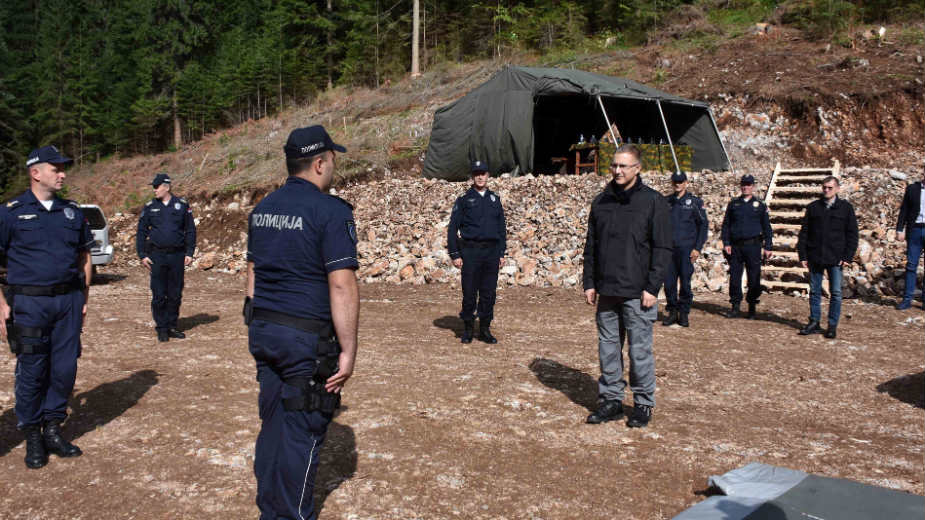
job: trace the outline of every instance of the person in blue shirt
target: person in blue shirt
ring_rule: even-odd
[[[486,161],[476,160],[471,163],[472,185],[469,190],[455,201],[449,222],[447,242],[449,254],[454,266],[461,269],[461,280],[463,295],[460,317],[465,325],[461,343],[472,343],[476,312],[479,319],[479,340],[494,345],[497,341],[490,331],[496,297],[496,288],[500,268],[503,264],[506,250],[506,226],[504,213],[500,197],[486,187],[490,170]]]
[[[335,144],[321,125],[293,130],[284,148],[289,176],[284,185],[258,202],[248,219],[247,285],[244,311],[249,337],[249,349],[255,360],[259,385],[259,413],[262,423],[256,443],[254,469],[257,482],[257,503],[262,519],[316,519],[312,492],[321,448],[345,383],[352,375],[356,356],[359,296],[355,272],[358,267],[356,228],[351,204],[327,193],[333,181],[336,152],[345,153],[345,147]]]
[[[754,319],[761,292],[761,260],[770,258],[772,247],[772,230],[770,225],[768,209],[764,202],[754,197],[754,176],[745,174],[740,181],[741,196],[734,198],[727,206],[722,226],[721,238],[724,245],[724,252],[730,267],[730,284],[729,289],[731,308],[726,317],[733,318],[739,317],[742,294],[741,284],[743,268],[747,271],[748,290],[746,297],[748,304],[747,319]]]
[[[153,180],[154,198],[145,205],[139,219],[136,237],[136,249],[142,264],[150,273],[150,285],[152,293],[152,310],[158,341],[164,342],[172,338],[185,339],[185,334],[177,329],[177,325],[184,284],[184,268],[192,262],[196,241],[196,229],[190,204],[184,199],[171,194],[171,178],[165,173],[158,173]]]
[[[94,242],[89,226],[80,208],[75,202],[56,197],[66,176],[65,167],[73,162],[51,145],[31,151],[26,163],[30,180],[30,189],[0,207],[0,250],[7,258],[7,295],[0,294],[0,334],[7,338],[12,352],[16,355],[15,388],[17,427],[25,433],[26,445],[25,465],[33,470],[48,464],[48,452],[61,457],[76,457],[82,454],[80,449],[62,438],[61,425],[67,416],[67,403],[74,386],[81,349],[80,335],[86,314],[92,266],[90,250]]]
[[[674,193],[666,199],[671,207],[671,223],[673,239],[673,249],[672,260],[669,265],[665,283],[665,291],[667,302],[666,316],[662,324],[667,327],[675,323],[683,327],[689,327],[689,314],[693,298],[691,287],[691,279],[694,269],[693,263],[699,256],[707,237],[708,223],[702,200],[687,191],[688,179],[684,172],[678,171],[672,175],[671,180]],[[678,296],[678,286],[680,280],[680,300]]]

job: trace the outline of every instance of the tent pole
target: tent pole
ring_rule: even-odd
[[[676,168],[676,172],[680,172],[680,168],[675,152],[672,141],[663,112],[661,104],[659,99],[656,99],[656,102],[661,118],[668,141],[674,163]]]
[[[707,111],[721,145],[728,162],[731,173],[735,176],[736,175],[734,167],[730,156],[727,151],[720,133],[713,117],[712,111],[707,107]]]
[[[617,146],[620,144],[618,143],[604,106],[601,99],[599,93],[596,97],[598,101],[607,125],[609,131],[614,144]]]

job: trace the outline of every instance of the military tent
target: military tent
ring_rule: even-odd
[[[620,131],[623,139],[647,143],[670,142],[693,148],[692,169],[727,170],[730,164],[708,104],[675,96],[633,81],[577,70],[510,66],[497,73],[488,81],[453,103],[436,111],[423,169],[424,177],[457,180],[467,179],[470,160],[487,160],[493,174],[517,170],[521,172],[545,173],[553,171],[552,157],[568,155],[569,146],[579,141],[580,137],[602,136],[608,127],[602,108]]]

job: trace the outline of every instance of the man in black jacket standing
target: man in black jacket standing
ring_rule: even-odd
[[[622,346],[625,338],[629,338],[630,382],[634,400],[634,409],[627,423],[628,427],[645,427],[651,419],[656,384],[653,348],[653,324],[657,318],[657,296],[672,257],[672,240],[670,210],[664,197],[643,183],[639,175],[641,169],[639,149],[632,145],[623,145],[616,150],[610,166],[613,179],[593,201],[590,210],[584,256],[583,283],[587,304],[597,304],[596,319],[598,331],[600,368],[598,410],[587,417],[587,423],[596,424],[621,418],[624,414],[622,401],[625,396],[626,382],[623,378]]]
[[[829,277],[830,303],[828,317],[828,327],[824,334],[826,338],[835,338],[840,312],[842,295],[841,284],[843,267],[852,261],[858,245],[858,226],[856,217],[852,204],[837,197],[839,190],[839,181],[835,176],[829,176],[822,182],[822,197],[807,206],[799,234],[797,248],[801,264],[810,271],[810,321],[798,334],[807,335],[823,332],[819,323],[821,316],[821,289],[823,273]]]
[[[923,187],[925,176],[923,176],[923,180],[907,185],[905,192],[896,225],[897,239],[901,242],[904,238],[907,242],[907,259],[905,277],[905,283],[903,300],[895,306],[899,310],[904,310],[910,308],[916,287],[918,265],[925,243],[925,191]]]

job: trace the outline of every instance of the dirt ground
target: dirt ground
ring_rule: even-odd
[[[920,308],[903,312],[884,306],[846,301],[838,340],[797,337],[796,328],[808,313],[806,299],[766,295],[758,321],[730,321],[718,315],[727,305],[719,295],[699,295],[689,329],[656,327],[657,407],[650,428],[629,431],[622,422],[593,426],[583,423],[595,403],[598,369],[593,312],[573,289],[505,289],[499,292],[496,346],[459,344],[458,291],[449,286],[394,286],[363,285],[358,366],[324,447],[316,491],[322,518],[667,519],[706,497],[706,478],[756,461],[923,494],[925,439],[925,376],[923,372],[923,314]],[[255,371],[240,315],[243,279],[209,272],[188,272],[181,323],[189,339],[160,344],[154,339],[146,277],[139,271],[106,272],[94,287],[67,433],[85,452],[79,459],[53,459],[40,471],[23,466],[24,447],[13,416],[14,360],[5,348],[0,357],[0,513],[2,519],[99,519],[256,518],[253,449],[258,429]]]

